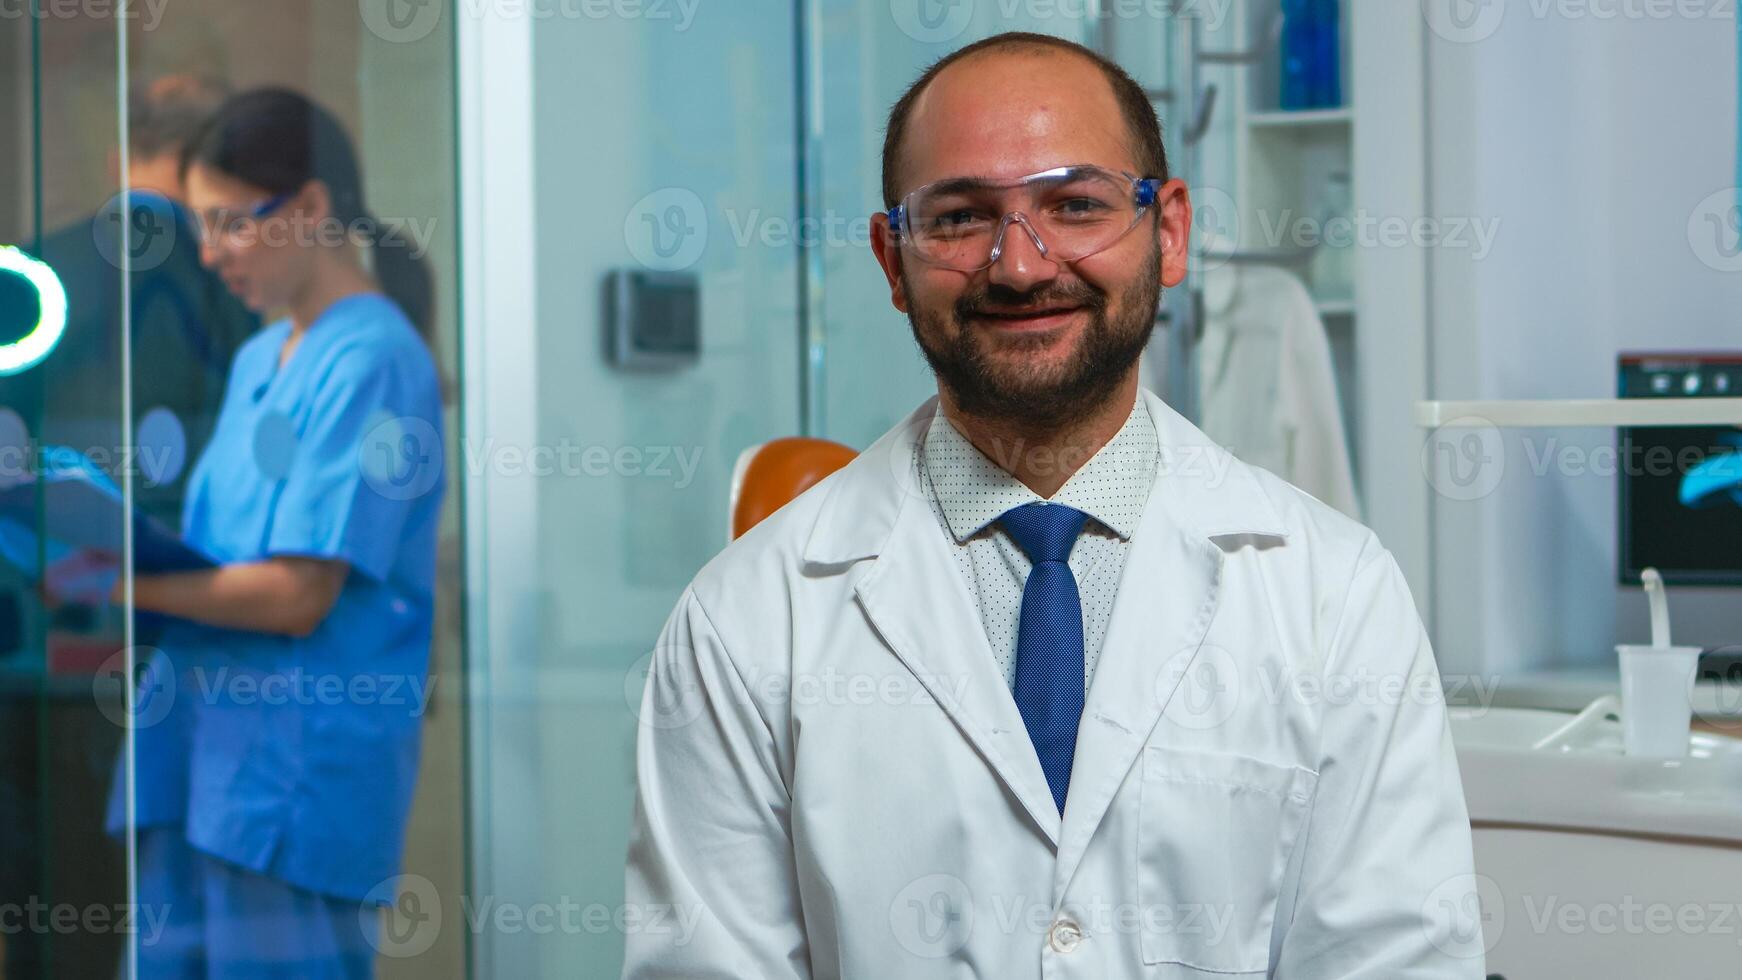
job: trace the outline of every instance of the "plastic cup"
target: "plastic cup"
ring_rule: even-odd
[[[1624,746],[1627,755],[1648,758],[1680,758],[1687,756],[1692,712],[1692,695],[1701,647],[1661,646],[1617,645],[1620,665]]]

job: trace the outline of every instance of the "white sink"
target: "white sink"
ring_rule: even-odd
[[[1692,837],[1742,842],[1742,740],[1701,733],[1691,733],[1689,756],[1674,760],[1639,759],[1624,755],[1620,722],[1599,707],[1571,731],[1563,731],[1576,716],[1566,712],[1509,708],[1451,708],[1451,726],[1472,821],[1546,827]]]
[[[1665,761],[1624,756],[1620,724],[1609,712],[1617,700],[1607,695],[1581,713],[1515,708],[1451,708],[1451,725],[1470,813],[1487,974],[1516,978],[1736,977],[1737,939],[1734,928],[1656,930],[1649,918],[1735,907],[1738,881],[1742,881],[1742,740],[1692,733],[1687,758]]]

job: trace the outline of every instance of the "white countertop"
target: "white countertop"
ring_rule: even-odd
[[[1618,668],[1586,666],[1508,672],[1483,685],[1491,692],[1491,706],[1578,711],[1600,696],[1620,694]],[[1722,683],[1708,681],[1696,684],[1693,705],[1696,716],[1709,720],[1742,721],[1742,682],[1733,681]],[[1455,705],[1478,706],[1472,685],[1458,685],[1447,681],[1448,701]]]

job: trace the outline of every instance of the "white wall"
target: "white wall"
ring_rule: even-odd
[[[1708,349],[1742,347],[1734,316],[1742,306],[1742,278],[1704,265],[1689,242],[1688,223],[1701,201],[1736,182],[1737,36],[1733,18],[1598,18],[1584,6],[1508,2],[1498,26],[1428,32],[1430,203],[1433,214],[1499,221],[1492,252],[1441,248],[1432,255],[1432,387],[1437,399],[1612,397],[1617,351],[1635,349]],[[1562,663],[1599,664],[1612,658],[1612,643],[1646,636],[1643,601],[1616,586],[1615,476],[1577,472],[1577,451],[1613,445],[1608,430],[1514,430],[1505,434],[1504,476],[1491,494],[1470,503],[1435,497],[1436,637],[1445,669],[1497,672]],[[1672,600],[1679,640],[1711,644],[1742,639],[1742,606],[1733,592],[1685,589]]]

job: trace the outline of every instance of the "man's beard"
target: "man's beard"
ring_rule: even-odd
[[[1157,243],[1144,265],[1145,273],[1123,292],[1117,320],[1108,320],[1108,295],[1083,280],[1049,283],[1025,294],[997,284],[962,295],[948,312],[910,309],[909,320],[916,340],[942,388],[949,393],[959,411],[969,416],[998,419],[1035,431],[1061,431],[1089,417],[1106,404],[1141,355],[1153,333],[1161,289],[1159,271],[1160,249]],[[1089,321],[1074,349],[1057,369],[1047,369],[1019,361],[1024,350],[1039,350],[1052,341],[1052,337],[1004,337],[999,343],[1003,364],[987,356],[985,331],[969,321],[976,314],[994,305],[1003,310],[1077,306]]]

